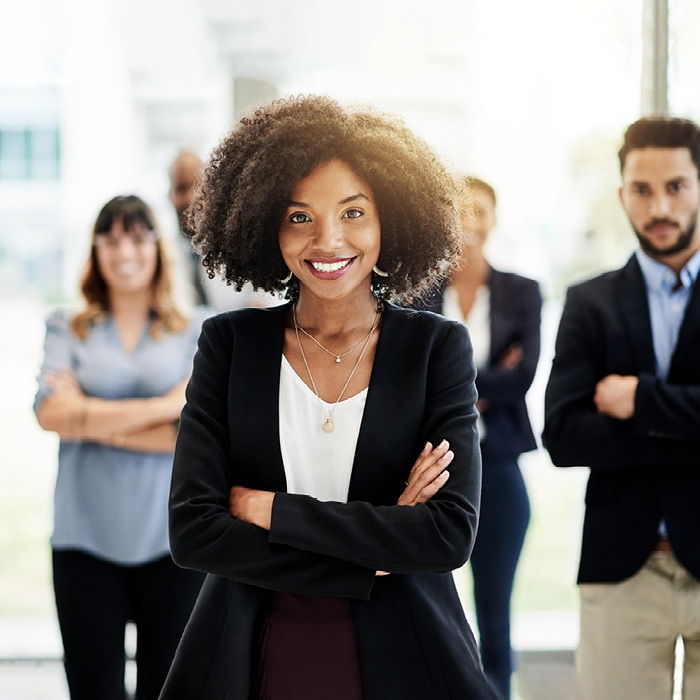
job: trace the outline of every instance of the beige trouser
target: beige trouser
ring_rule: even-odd
[[[616,584],[580,584],[581,611],[580,620],[580,640],[576,660],[580,700],[671,700],[673,688],[674,652],[677,638],[682,636],[685,652],[682,700],[700,700],[700,581],[692,577],[671,552],[654,552],[641,570],[631,578]]]

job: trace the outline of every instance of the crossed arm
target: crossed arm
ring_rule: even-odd
[[[657,467],[661,464],[685,464],[693,462],[693,449],[674,449],[674,444],[689,440],[698,440],[697,426],[700,422],[700,385],[674,385],[645,373],[638,376],[605,373],[605,356],[599,340],[600,328],[594,328],[584,299],[580,299],[580,290],[573,288],[568,294],[558,332],[555,355],[545,397],[545,425],[543,439],[556,466],[584,465],[604,470],[634,467]]]
[[[427,436],[445,434],[453,445],[443,444],[423,451],[407,474],[406,487],[399,498],[400,505],[375,505],[361,500],[347,503],[322,502],[308,496],[236,488],[235,468],[231,460],[227,421],[228,406],[227,391],[231,341],[223,343],[213,322],[204,323],[176,449],[170,507],[171,550],[176,563],[272,590],[368,599],[377,572],[405,573],[447,571],[458,567],[468,558],[475,534],[480,484],[473,367],[465,329],[459,329],[444,344],[446,351],[434,360],[433,394],[426,398]]]
[[[164,395],[145,399],[108,400],[87,396],[82,390],[74,374],[67,370],[47,373],[46,382],[53,392],[40,403],[37,415],[40,427],[58,433],[63,439],[76,441],[83,440],[101,443],[115,447],[146,452],[172,452],[175,446],[176,436],[175,424],[184,403],[185,380]]]

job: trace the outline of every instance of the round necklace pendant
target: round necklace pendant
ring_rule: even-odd
[[[329,433],[333,431],[334,429],[334,425],[331,419],[330,418],[326,418],[326,419],[321,426],[324,432]]]
[[[336,356],[335,361],[336,363],[340,363],[341,362],[341,358],[340,356]]]

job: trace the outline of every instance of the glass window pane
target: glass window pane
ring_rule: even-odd
[[[27,171],[26,162],[27,157],[25,133],[21,130],[6,130],[1,132],[0,137],[0,179],[7,180],[22,180],[26,178]]]

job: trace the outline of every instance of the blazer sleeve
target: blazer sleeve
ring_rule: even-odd
[[[587,310],[588,304],[580,287],[572,287],[568,291],[556,340],[555,353],[545,395],[545,419],[543,443],[557,467],[588,466],[593,470],[606,470],[655,467],[673,458],[660,442],[652,438],[641,438],[634,430],[633,420],[619,420],[597,412],[594,402],[595,385],[606,373],[599,358],[600,348],[596,348],[596,339],[600,334]]]
[[[231,350],[222,341],[214,322],[210,319],[203,324],[181,419],[174,460],[169,507],[170,542],[173,559],[180,566],[210,573],[267,589],[296,593],[368,599],[375,577],[375,570],[328,556],[299,550],[287,545],[270,542],[266,531],[233,518],[227,509],[232,470],[227,423],[227,391]]]
[[[436,445],[444,438],[449,441],[455,456],[449,467],[450,477],[443,488],[428,502],[414,506],[376,505],[361,501],[345,503],[322,502],[308,496],[277,493],[273,505],[270,541],[318,554],[335,557],[367,567],[397,573],[450,571],[464,564],[471,552],[476,531],[480,491],[480,456],[476,423],[474,371],[471,347],[466,329],[462,324],[450,323],[441,347],[433,352],[428,369],[426,405],[426,435]]]
[[[690,385],[672,384],[647,373],[641,373],[635,399],[635,413],[633,419],[635,433],[640,436],[653,437],[670,440],[700,440],[700,385]]]
[[[496,365],[483,368],[477,372],[476,385],[479,397],[488,400],[489,404],[494,405],[513,403],[524,398],[531,385],[535,375],[540,353],[540,324],[542,300],[538,283],[527,279],[516,292],[517,296],[512,303],[518,303],[518,338],[517,343],[522,347],[522,359],[514,369],[507,369]]]

